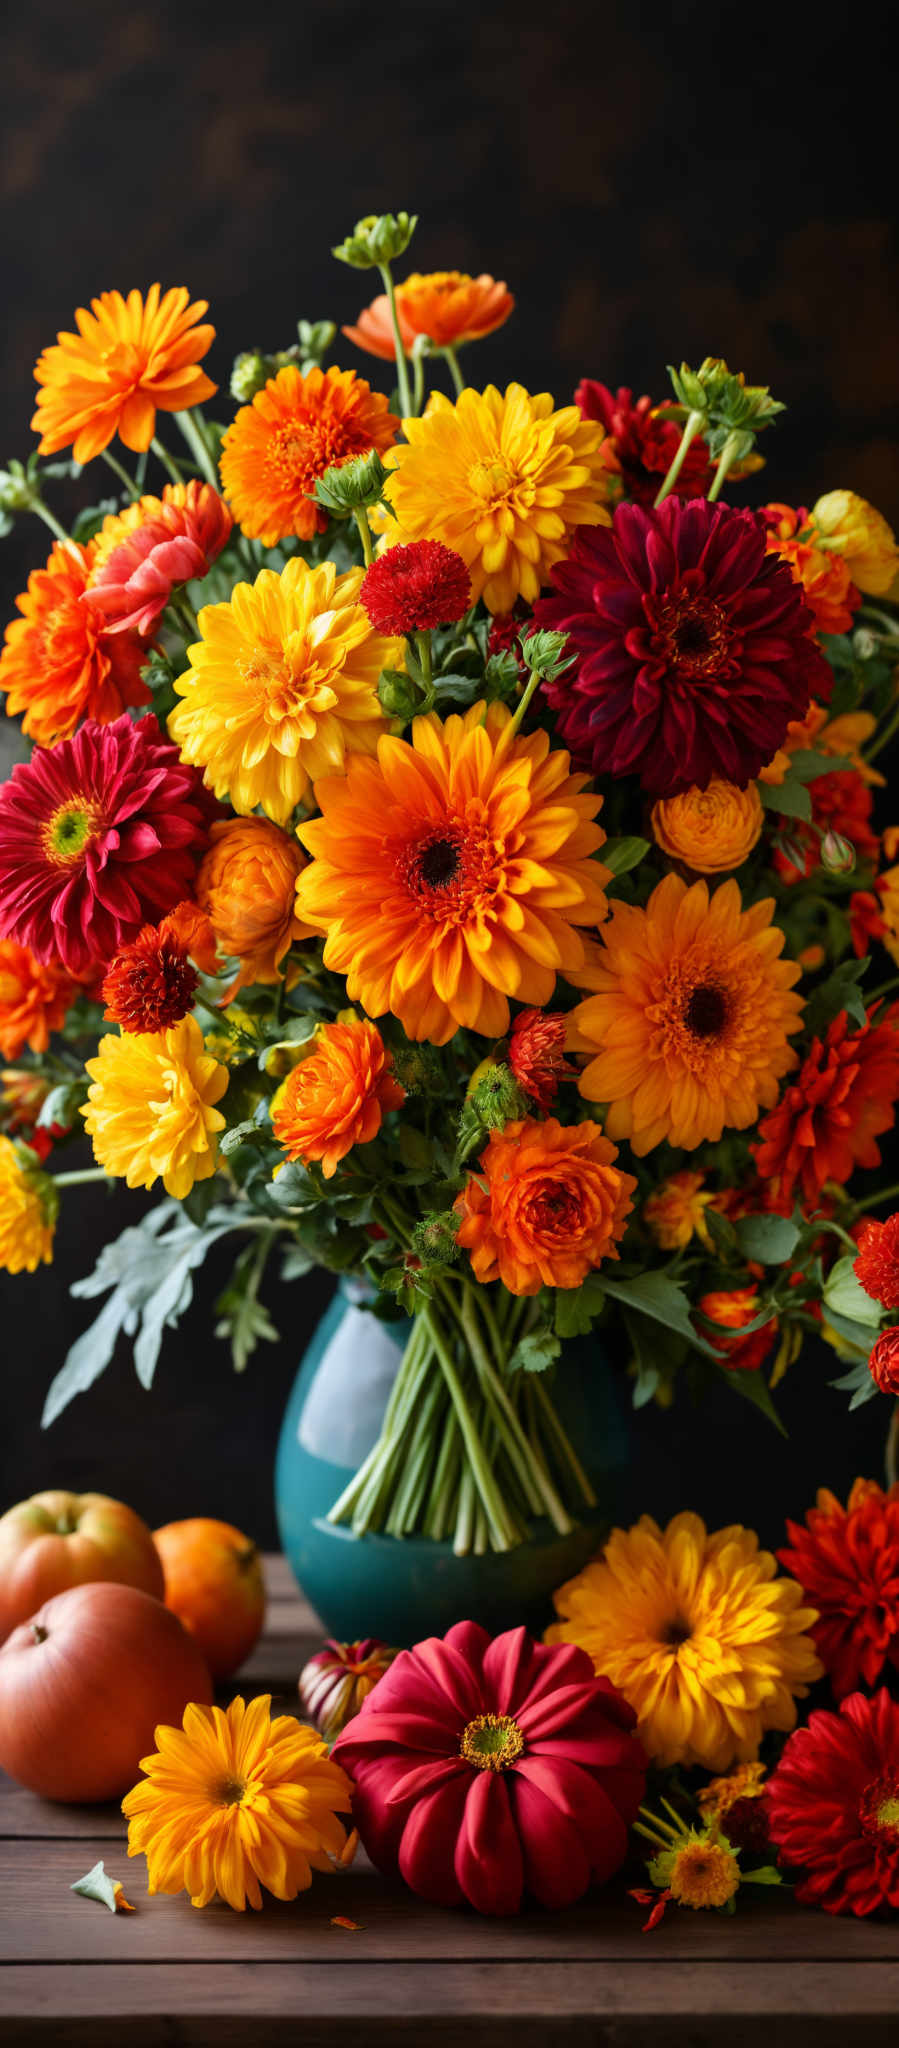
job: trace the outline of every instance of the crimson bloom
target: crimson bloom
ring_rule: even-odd
[[[866,1221],[858,1237],[858,1254],[855,1260],[855,1272],[860,1284],[869,1295],[891,1311],[899,1308],[899,1210],[883,1221],[873,1218]]]
[[[209,807],[197,771],[181,763],[177,748],[164,740],[154,716],[134,722],[125,714],[107,725],[87,722],[75,736],[50,750],[36,749],[29,762],[17,764],[0,791],[0,934],[28,946],[39,961],[58,959],[71,974],[82,975],[109,962],[142,927],[188,895],[197,860],[207,844]]]
[[[802,1587],[819,1617],[811,1631],[838,1700],[864,1684],[873,1688],[885,1675],[889,1664],[899,1670],[899,1483],[885,1491],[873,1480],[856,1479],[845,1507],[828,1489],[819,1490],[815,1506],[807,1511],[804,1525],[787,1521],[789,1544],[777,1553],[780,1561]]]
[[[813,1711],[806,1726],[792,1733],[768,1786],[766,1801],[770,1833],[785,1864],[804,1873],[796,1889],[797,1899],[831,1913],[864,1916],[883,1908],[899,1909],[899,1705],[883,1687],[870,1699],[857,1691],[842,1702],[839,1713]]]
[[[389,548],[369,566],[358,596],[375,630],[386,635],[407,635],[454,622],[463,616],[472,603],[470,576],[462,557],[441,542],[425,539]]]
[[[473,1622],[460,1622],[442,1639],[433,1637],[399,1654],[334,1746],[333,1754],[354,1779],[353,1814],[365,1847],[380,1870],[400,1874],[412,1890],[437,1904],[456,1905],[467,1899],[480,1912],[497,1915],[518,1912],[525,1891],[550,1908],[570,1905],[593,1880],[605,1881],[620,1868],[645,1784],[645,1761],[631,1710],[606,1679],[596,1679],[588,1653],[571,1646],[543,1646],[518,1627],[494,1638]]]
[[[122,1030],[129,1033],[158,1032],[174,1025],[191,1011],[200,979],[189,959],[187,940],[167,918],[159,926],[147,925],[118,954],[106,972],[101,993],[106,1006],[105,1017],[119,1024]]]
[[[879,1391],[899,1397],[899,1327],[891,1326],[881,1332],[874,1344],[868,1360],[871,1375]]]
[[[521,1011],[514,1021],[509,1041],[508,1058],[509,1067],[520,1085],[542,1111],[550,1111],[557,1094],[560,1078],[573,1075],[578,1071],[564,1060],[564,1051],[568,1020],[565,1013],[529,1008]]]
[[[151,635],[176,586],[205,575],[226,544],[234,522],[224,501],[210,485],[193,479],[186,484],[165,486],[162,499],[143,499],[110,524],[122,528],[121,537],[96,567],[80,601],[94,616],[98,628],[112,635],[134,629],[144,637]],[[136,524],[132,515],[142,511],[146,513]]]
[[[661,409],[646,395],[635,400],[629,387],[619,387],[614,393],[603,382],[585,377],[575,390],[575,401],[584,419],[601,422],[612,444],[629,498],[651,504],[680,444],[683,429],[677,421],[661,417]],[[700,435],[691,443],[673,489],[679,497],[703,496],[711,483],[714,471],[704,439]]]
[[[785,563],[766,553],[765,526],[756,514],[700,499],[683,502],[672,495],[656,511],[619,503],[611,527],[579,528],[569,557],[552,570],[553,591],[534,606],[537,625],[566,632],[578,665],[545,688],[563,737],[578,765],[610,775],[639,774],[646,790],[668,796],[719,777],[744,788],[780,747],[791,721],[803,717],[812,695],[827,698],[831,687],[830,668],[810,636],[814,617]]]

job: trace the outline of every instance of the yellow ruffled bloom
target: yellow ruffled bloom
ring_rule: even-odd
[[[803,1591],[792,1579],[778,1576],[774,1555],[759,1549],[756,1534],[736,1524],[711,1534],[697,1515],[682,1512],[663,1530],[647,1515],[629,1530],[614,1529],[603,1554],[554,1595],[560,1620],[547,1631],[547,1641],[575,1643],[590,1654],[596,1670],[617,1685],[637,1713],[639,1734],[649,1755],[661,1765],[683,1763],[722,1773],[735,1761],[753,1761],[767,1729],[790,1730],[796,1723],[795,1701],[822,1672],[808,1628],[817,1620],[816,1610],[803,1606]]]
[[[152,1187],[160,1177],[169,1196],[184,1200],[196,1181],[210,1178],[218,1163],[217,1133],[225,1127],[225,1117],[214,1107],[228,1087],[228,1071],[207,1052],[197,1020],[190,1015],[162,1032],[103,1036],[96,1058],[85,1063],[92,1082],[83,1114],[97,1163],[112,1175],[125,1178],[128,1187]]]
[[[263,1695],[247,1704],[238,1696],[228,1707],[187,1705],[181,1729],[163,1726],[156,1730],[157,1751],[140,1762],[145,1778],[125,1798],[121,1807],[129,1822],[128,1855],[146,1855],[150,1894],[188,1892],[195,1907],[205,1906],[217,1894],[237,1911],[262,1907],[261,1886],[281,1900],[291,1900],[309,1886],[313,1869],[329,1871],[345,1849],[346,1832],[336,1813],[350,1810],[350,1782],[342,1768],[330,1760],[326,1744],[313,1729],[286,1715],[270,1719],[271,1696]]]
[[[652,808],[651,825],[655,842],[666,855],[699,874],[718,874],[733,871],[747,859],[761,836],[764,814],[756,782],[743,789],[725,780],[715,777],[704,790],[694,786],[675,796],[657,801]]]
[[[203,769],[205,783],[239,813],[249,815],[259,806],[278,824],[284,824],[315,778],[343,773],[348,753],[373,753],[380,735],[388,729],[376,693],[381,668],[399,665],[401,642],[376,634],[357,598],[364,572],[358,568],[339,576],[331,561],[311,570],[298,556],[280,573],[264,568],[253,584],[237,584],[228,602],[204,607],[199,614],[200,641],[188,649],[189,668],[173,685],[183,701],[169,717],[169,732],[185,760]]]
[[[504,394],[491,385],[482,393],[466,388],[453,405],[443,394],[434,394],[422,418],[402,421],[407,443],[393,446],[384,458],[391,473],[384,490],[400,527],[393,537],[403,542],[424,538],[441,541],[460,554],[470,573],[473,601],[482,596],[490,613],[510,612],[519,596],[532,604],[549,578],[550,568],[568,554],[573,527],[611,522],[605,503],[611,477],[602,448],[603,428],[583,420],[575,405],[556,410],[548,392],[532,396],[519,384],[509,384]]]
[[[24,1162],[22,1149],[6,1136],[0,1135],[0,1268],[14,1274],[24,1271],[34,1272],[41,1263],[51,1263],[53,1239],[58,1199],[52,1178],[39,1170],[36,1161],[34,1171]]]
[[[863,593],[874,596],[886,594],[899,571],[899,548],[892,530],[884,517],[865,499],[848,490],[836,489],[819,498],[812,509],[811,518],[815,528],[815,545],[839,553],[849,564],[853,581]]]

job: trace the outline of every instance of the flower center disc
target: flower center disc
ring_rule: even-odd
[[[228,1806],[240,1804],[246,1792],[246,1786],[245,1782],[235,1778],[226,1778],[217,1786],[215,1796],[220,1804]]]
[[[476,1768],[497,1771],[507,1768],[517,1760],[524,1750],[524,1738],[515,1721],[509,1717],[488,1713],[477,1717],[468,1723],[463,1732],[460,1745],[460,1755]]]
[[[879,1836],[892,1846],[899,1847],[899,1767],[889,1768],[880,1777],[867,1787],[860,1802],[859,1813],[862,1829],[866,1834]]]
[[[62,806],[48,820],[44,828],[43,836],[46,853],[51,860],[59,864],[70,864],[78,860],[95,831],[98,818],[92,806]]]
[[[715,984],[698,984],[691,992],[684,1010],[683,1021],[689,1031],[700,1037],[714,1037],[719,1035],[726,1021],[727,1005],[724,992]]]

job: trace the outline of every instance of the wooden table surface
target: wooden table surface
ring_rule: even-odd
[[[728,2048],[866,2047],[896,2041],[899,2004],[899,1924],[832,1920],[765,1893],[732,1918],[672,1910],[651,1937],[641,1934],[642,1911],[617,1888],[594,1892],[577,1908],[557,1916],[534,1908],[517,1919],[495,1920],[429,1907],[376,1874],[363,1856],[339,1877],[314,1876],[311,1889],[288,1906],[266,1899],[262,1913],[234,1914],[225,1904],[194,1911],[185,1897],[146,1896],[144,1860],[127,1860],[124,1822],[116,1807],[78,1808],[43,1803],[0,1777],[0,2043],[82,2044],[86,2047],[264,2048],[294,2040],[306,2047],[426,2042],[440,2048],[514,2042],[516,2048],[703,2048],[712,2043]],[[270,1607],[265,1633],[241,1676],[240,1691],[272,1691],[280,1711],[294,1708],[296,1676],[322,1632],[279,1557],[268,1560]],[[137,1910],[116,1916],[68,1888],[102,1856]],[[331,1925],[333,1914],[357,1921],[357,1932]]]

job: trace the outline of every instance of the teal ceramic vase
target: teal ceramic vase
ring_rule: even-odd
[[[367,1534],[361,1538],[327,1520],[327,1513],[375,1443],[408,1332],[408,1324],[383,1324],[365,1308],[362,1289],[344,1283],[313,1334],[288,1401],[276,1460],[276,1510],[282,1546],[299,1584],[329,1633],[344,1641],[373,1635],[401,1647],[444,1630],[459,1619],[474,1619],[492,1631],[522,1623],[539,1632],[551,1617],[551,1593],[594,1555],[605,1529],[621,1513],[629,1444],[624,1408],[606,1355],[592,1337],[567,1343],[553,1389],[557,1409],[597,1494],[597,1507],[567,1535],[559,1535],[547,1518],[533,1521],[531,1540],[507,1552],[456,1557],[450,1542]]]

